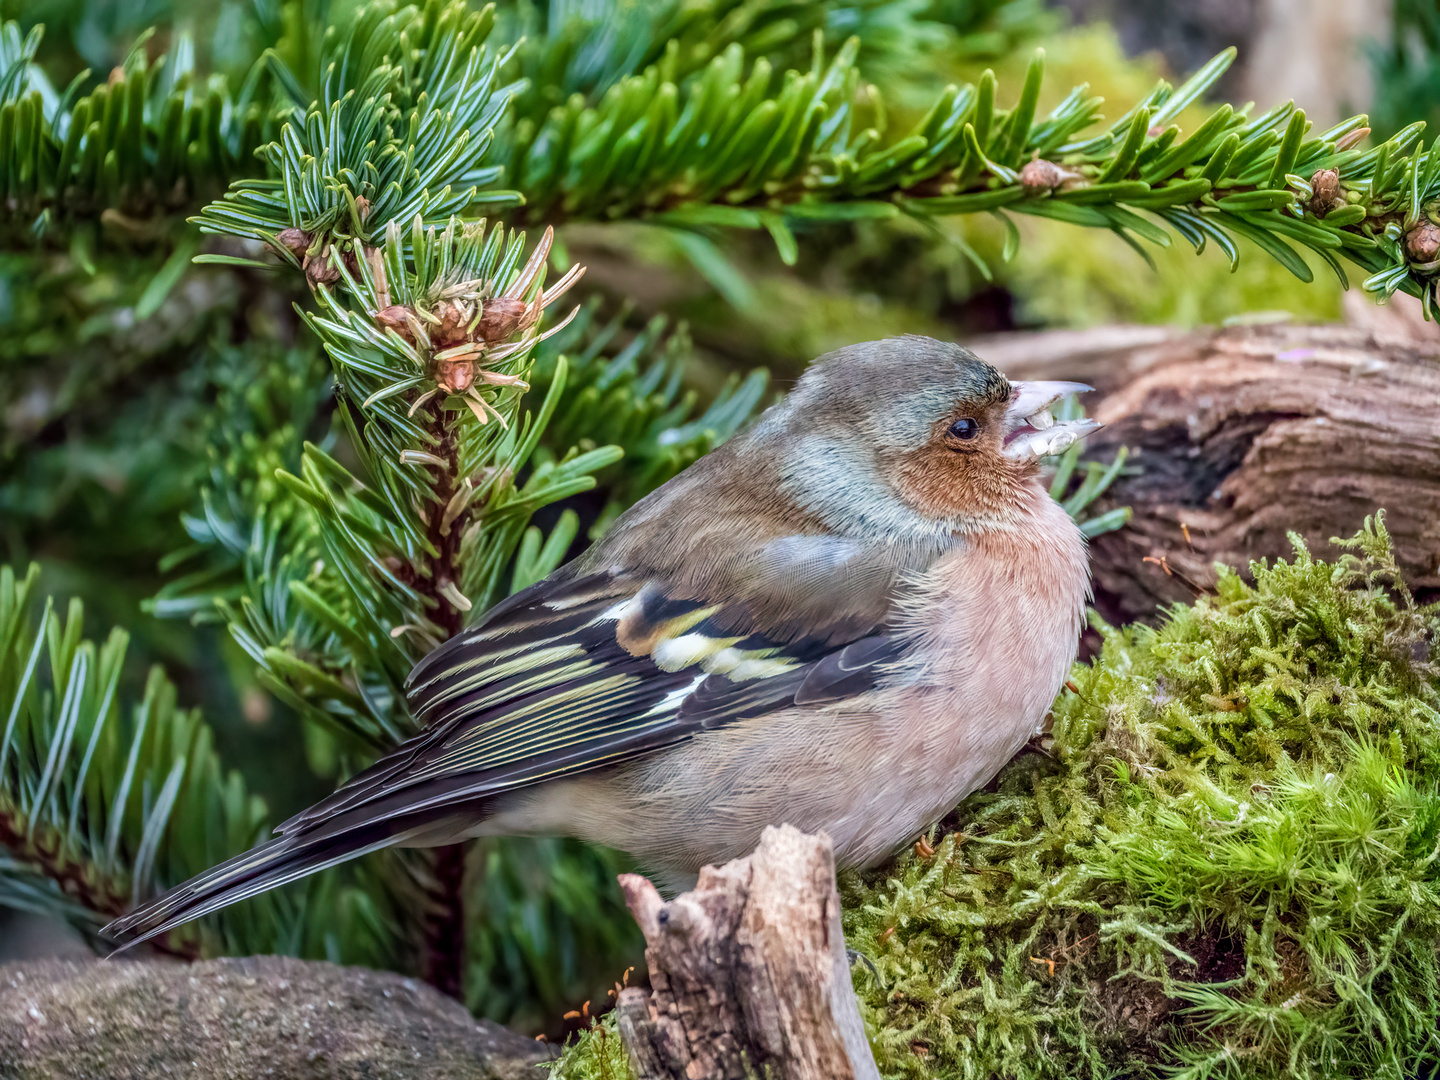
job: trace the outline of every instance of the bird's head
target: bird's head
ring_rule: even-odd
[[[783,432],[780,471],[786,495],[837,530],[848,534],[917,539],[1016,527],[1034,498],[1040,458],[1063,450],[1097,426],[1090,420],[1055,421],[1049,410],[1064,395],[1091,389],[1083,384],[1059,382],[1014,382],[964,348],[925,337],[907,336],[845,347],[818,360],[806,371],[789,397],[761,427]]]

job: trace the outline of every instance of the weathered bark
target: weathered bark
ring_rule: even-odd
[[[1091,548],[1097,607],[1111,621],[1153,617],[1158,604],[1189,600],[1215,582],[1215,561],[1244,568],[1251,559],[1290,556],[1287,532],[1294,531],[1319,553],[1331,537],[1353,535],[1368,514],[1383,508],[1407,582],[1423,600],[1440,596],[1440,331],[1432,342],[1385,336],[1350,327],[1273,325],[1188,332],[1117,326],[1078,334],[1018,335],[975,343],[977,351],[1016,378],[1063,377],[1088,380],[1102,393],[1086,406],[1106,427],[1090,438],[1088,454],[1108,460],[1120,445],[1129,446],[1138,474],[1121,477],[1096,509],[1130,505],[1134,515],[1128,528],[1098,538]]]
[[[705,867],[695,889],[666,904],[647,880],[634,874],[620,877],[629,905],[646,938],[651,991],[628,988],[619,994],[619,1026],[638,1080],[738,1080],[752,1075],[780,1080],[879,1080],[852,989],[842,933],[832,850],[828,837],[807,835],[785,826],[766,829],[755,853],[719,868]]]
[[[282,1077],[292,1080],[327,1080],[365,1076],[437,1080],[544,1080],[545,1047],[488,1021],[477,1021],[459,1004],[418,981],[388,973],[278,957],[265,956],[194,963],[115,961],[36,961],[0,966],[0,1075],[31,1080],[187,1078]]]

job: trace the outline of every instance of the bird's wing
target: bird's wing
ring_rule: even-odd
[[[767,621],[753,604],[731,594],[724,603],[679,596],[654,577],[610,570],[547,579],[494,608],[483,621],[422,659],[409,678],[409,702],[426,729],[314,807],[280,826],[280,833],[319,837],[402,815],[434,817],[447,806],[638,757],[733,722],[796,704],[820,704],[872,689],[901,648],[902,640],[885,626],[895,589],[901,586],[906,560],[884,552],[855,560],[828,580],[811,574],[809,595],[833,589],[844,626],[813,618],[801,629],[757,629]],[[859,572],[876,599],[866,617],[856,617],[853,572]],[[888,568],[892,589],[873,589],[880,563]],[[790,545],[813,562],[814,545]],[[824,611],[823,596],[807,596],[814,612]],[[774,585],[762,582],[758,592],[770,596]]]

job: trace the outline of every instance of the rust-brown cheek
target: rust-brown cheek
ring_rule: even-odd
[[[987,418],[974,446],[958,445],[945,432],[949,421],[923,446],[904,455],[898,465],[897,476],[902,497],[918,512],[928,517],[1003,516],[1017,505],[1020,487],[1035,471],[1035,465],[1011,461],[1003,456],[998,418]]]

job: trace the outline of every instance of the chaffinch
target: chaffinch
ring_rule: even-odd
[[[387,845],[429,846],[490,835],[568,835],[626,850],[674,889],[691,883],[701,867],[748,854],[766,825],[785,823],[830,835],[839,867],[868,866],[885,859],[992,777],[1041,726],[1074,658],[1089,587],[1084,539],[1039,481],[1039,458],[1062,450],[1095,426],[1086,420],[1057,423],[1048,410],[1064,394],[1090,389],[1074,382],[1013,383],[961,346],[909,336],[845,347],[813,363],[790,394],[749,428],[631,507],[588,552],[500,605],[422,660],[408,678],[408,696],[424,730],[316,805],[279,826],[277,838],[197,877],[106,927],[110,936],[135,942],[248,896]]]

